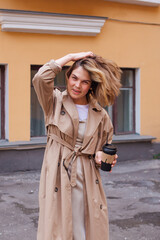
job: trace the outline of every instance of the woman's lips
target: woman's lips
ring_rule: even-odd
[[[77,90],[73,89],[72,90],[74,94],[80,94],[81,92]]]

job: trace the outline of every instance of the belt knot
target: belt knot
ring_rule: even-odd
[[[65,168],[67,172],[70,177],[70,183],[72,187],[76,186],[77,170],[77,160],[76,162],[77,157],[82,155],[84,154],[83,152],[84,148],[81,146],[82,147],[76,146],[74,147],[68,143],[67,142],[56,135],[52,133],[49,133],[48,136],[48,138],[50,138],[54,140],[62,145],[66,147],[71,150],[70,151],[69,153],[63,160],[63,165]],[[86,156],[86,153],[85,154]]]
[[[76,186],[77,172],[77,157],[82,155],[82,148],[80,147],[75,147],[66,157],[63,161],[63,164],[68,173],[70,177],[70,183],[72,187]]]

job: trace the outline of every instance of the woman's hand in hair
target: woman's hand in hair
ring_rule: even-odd
[[[94,56],[93,52],[89,51],[90,52],[86,52],[72,53],[70,54],[71,56],[72,61],[76,61],[87,57],[93,57]]]
[[[68,54],[63,57],[56,60],[54,61],[62,67],[66,64],[71,61],[75,61],[88,57],[94,57],[94,55],[90,50],[89,52],[85,52],[73,53]]]

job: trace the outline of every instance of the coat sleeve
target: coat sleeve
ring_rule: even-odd
[[[110,145],[112,143],[113,131],[113,125],[111,120],[107,112],[104,119],[103,135],[102,140],[102,147],[107,141]]]
[[[100,125],[98,136],[99,136],[97,145],[95,151],[95,152],[99,151],[103,151],[102,150],[103,145],[107,142],[110,144],[112,143],[113,131],[113,127],[112,122],[108,114],[105,110],[102,110],[106,112],[104,112],[104,116],[102,121]]]
[[[54,97],[53,95],[54,83],[54,79],[56,76],[56,74],[60,72],[62,68],[61,67],[61,66],[57,64],[54,60],[51,60],[51,61],[42,66],[35,75],[32,81],[35,90],[40,104],[46,116],[49,115],[53,108],[53,101]]]

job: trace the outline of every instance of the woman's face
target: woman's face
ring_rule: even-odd
[[[86,95],[88,92],[91,86],[91,80],[88,71],[86,71],[83,67],[79,66],[78,68],[74,69],[69,77],[68,81],[67,82],[67,89],[69,94],[73,100],[75,104],[83,105],[87,104],[87,100]]]

